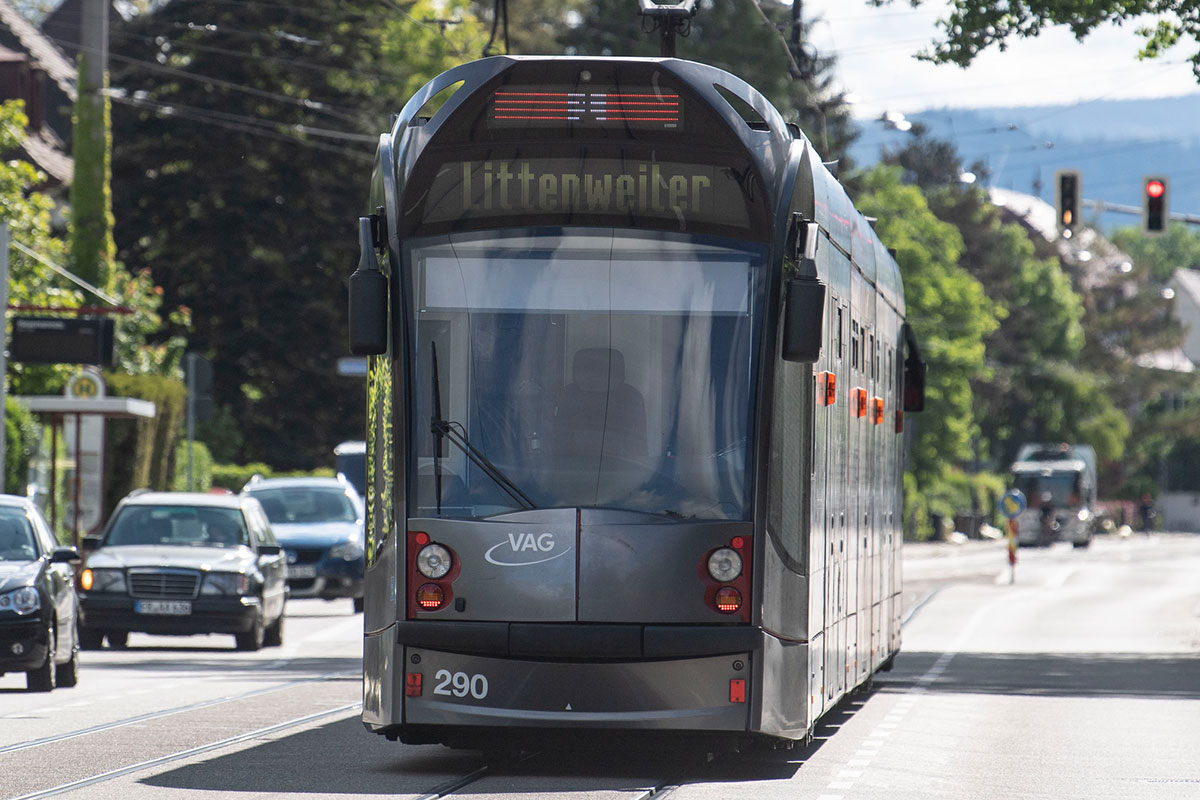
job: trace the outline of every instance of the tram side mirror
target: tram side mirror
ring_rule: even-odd
[[[906,322],[903,326],[903,334],[907,352],[905,357],[903,373],[904,377],[904,412],[919,412],[923,410],[925,402],[926,364],[921,358],[915,334]]]
[[[362,216],[359,221],[360,260],[349,281],[349,299],[348,320],[350,352],[354,355],[379,355],[387,352],[387,279],[380,270],[376,257],[372,218]]]
[[[824,325],[823,316],[825,301],[825,286],[814,277],[801,277],[788,279],[785,284],[786,296],[785,300],[781,354],[782,360],[798,363],[814,363],[819,359]]]

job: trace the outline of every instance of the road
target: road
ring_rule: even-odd
[[[232,637],[165,638],[131,635],[128,650],[85,652],[79,686],[39,696],[23,693],[23,676],[0,677],[0,798],[67,797],[93,800],[311,798],[565,798],[576,800],[664,797],[680,800],[731,798],[851,800],[855,798],[1200,798],[1200,535],[1100,537],[1087,552],[1068,547],[1021,551],[1013,584],[999,543],[907,547],[904,646],[892,672],[879,674],[870,690],[851,696],[822,721],[810,746],[782,754],[721,755],[707,762],[697,753],[669,753],[633,744],[611,751],[537,753],[519,762],[486,763],[478,754],[431,746],[403,746],[365,732],[357,718],[361,621],[347,602],[291,602],[283,646],[249,654],[233,651]]]

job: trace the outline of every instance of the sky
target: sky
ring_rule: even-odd
[[[1185,40],[1156,60],[1137,61],[1141,40],[1134,31],[1140,24],[1128,21],[1122,28],[1104,24],[1079,44],[1065,27],[1047,28],[1035,39],[1013,40],[1005,52],[990,47],[967,69],[918,61],[912,56],[939,36],[936,20],[947,13],[948,4],[942,0],[929,0],[913,10],[907,0],[895,0],[892,4],[875,9],[863,0],[803,0],[804,18],[821,18],[810,28],[809,39],[820,53],[838,56],[836,74],[844,90],[855,97],[856,117],[875,118],[886,112],[910,113],[931,108],[1065,104],[1095,100],[1177,96],[1200,93],[1200,87],[1186,58],[1200,46]]]

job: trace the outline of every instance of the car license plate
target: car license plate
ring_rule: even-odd
[[[142,614],[181,616],[190,615],[192,611],[191,601],[168,601],[140,600],[135,602],[135,612]]]
[[[288,578],[293,579],[311,579],[316,577],[316,567],[312,565],[289,565],[288,570]]]

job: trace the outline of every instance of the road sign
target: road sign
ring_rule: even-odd
[[[999,502],[1000,511],[1007,519],[1015,519],[1027,506],[1027,501],[1023,493],[1017,489],[1011,489],[1002,496]]]
[[[24,363],[52,364],[69,363],[111,366],[113,362],[113,320],[108,318],[13,317],[12,336],[9,348],[11,360]]]

